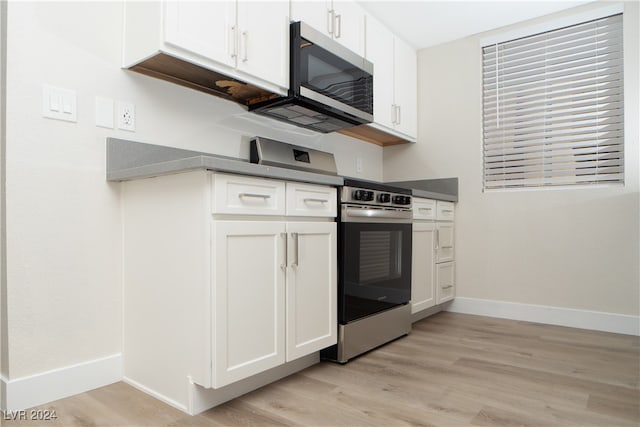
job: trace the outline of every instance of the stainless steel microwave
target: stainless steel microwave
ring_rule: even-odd
[[[323,133],[327,133],[373,121],[373,64],[326,36],[302,22],[295,22],[291,24],[290,49],[290,85],[287,97],[262,102],[249,107],[250,111]]]

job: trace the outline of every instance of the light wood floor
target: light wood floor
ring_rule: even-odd
[[[59,418],[54,422],[2,422],[8,426],[208,426],[235,425],[250,426],[273,425],[330,426],[440,426],[640,426],[640,338],[636,337],[460,314],[440,313],[414,324],[412,334],[365,355],[343,366],[324,362],[195,417],[190,417],[121,382],[43,406],[39,409],[55,409]]]

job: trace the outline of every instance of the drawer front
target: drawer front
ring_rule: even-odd
[[[413,218],[416,219],[428,220],[432,220],[436,219],[436,202],[435,200],[419,198],[413,197]]]
[[[455,297],[455,262],[446,262],[448,263],[436,264],[436,284],[437,304],[451,300]]]
[[[281,215],[285,215],[285,183],[281,181],[236,175],[220,174],[213,174],[212,213],[217,214]]]
[[[453,223],[447,223],[436,223],[436,262],[438,263],[450,261],[454,261],[454,227]]]
[[[286,182],[286,216],[293,216],[332,217],[337,217],[337,192],[336,188],[326,186],[298,183]]]
[[[454,204],[451,202],[441,201],[437,201],[437,220],[448,221],[454,221]]]

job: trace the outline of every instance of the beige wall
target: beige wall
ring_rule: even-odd
[[[384,148],[384,180],[417,179],[427,177],[459,177],[459,200],[456,215],[457,296],[634,315],[640,314],[639,251],[639,173],[640,161],[638,137],[639,97],[639,3],[626,2],[624,15],[625,71],[625,186],[592,188],[482,193],[481,88],[481,58],[480,39],[501,32],[495,31],[419,51],[419,141],[415,145]],[[596,3],[551,16],[555,18],[601,6]],[[544,22],[544,18],[526,24]],[[522,26],[513,26],[505,30],[513,30]]]
[[[290,133],[277,125],[270,127],[254,123],[242,108],[230,102],[120,69],[123,2],[106,2],[9,2],[8,26],[6,171],[7,177],[7,270],[8,320],[6,337],[8,342],[7,379],[11,380],[119,353],[122,347],[122,250],[119,185],[105,182],[105,139],[111,136],[238,157],[248,158],[248,138],[257,134],[337,153],[339,173],[355,176],[356,157],[362,157],[364,166],[363,178],[378,179],[382,177],[382,148],[339,135],[305,136]],[[96,96],[129,101],[136,104],[136,133],[95,127],[94,105]],[[42,87],[44,83],[77,91],[78,122],[71,123],[46,119],[41,116]]]

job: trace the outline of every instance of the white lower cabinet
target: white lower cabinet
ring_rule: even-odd
[[[455,279],[453,203],[414,197],[413,202],[412,269],[412,314],[419,313],[433,306],[449,301],[455,297]]]
[[[455,262],[453,261],[436,264],[436,299],[438,304],[452,300],[455,295]]]
[[[335,222],[314,223],[290,222],[287,226],[287,250],[286,305],[286,360],[290,361],[335,344],[337,337],[337,297],[336,293],[337,281],[337,228]]]
[[[411,296],[412,314],[416,313],[433,306],[436,300],[435,289],[435,224],[432,222],[424,222],[414,222],[412,236],[412,291]]]
[[[212,335],[213,360],[212,383],[215,389],[279,365],[285,362],[285,271],[281,267],[285,259],[285,224],[281,222],[237,221],[214,221],[212,245],[213,298]]]
[[[238,395],[240,389],[246,392],[307,366],[315,360],[314,353],[337,342],[337,229],[335,219],[336,189],[332,187],[203,171],[193,171],[126,182],[122,184],[123,217],[124,339],[123,344],[124,376],[127,381],[189,412],[213,406]],[[300,200],[287,211],[287,194]]]
[[[337,323],[336,312],[336,223],[328,222],[214,221],[212,263],[214,275],[213,290],[213,362],[212,383],[214,388],[219,388],[335,344]]]

